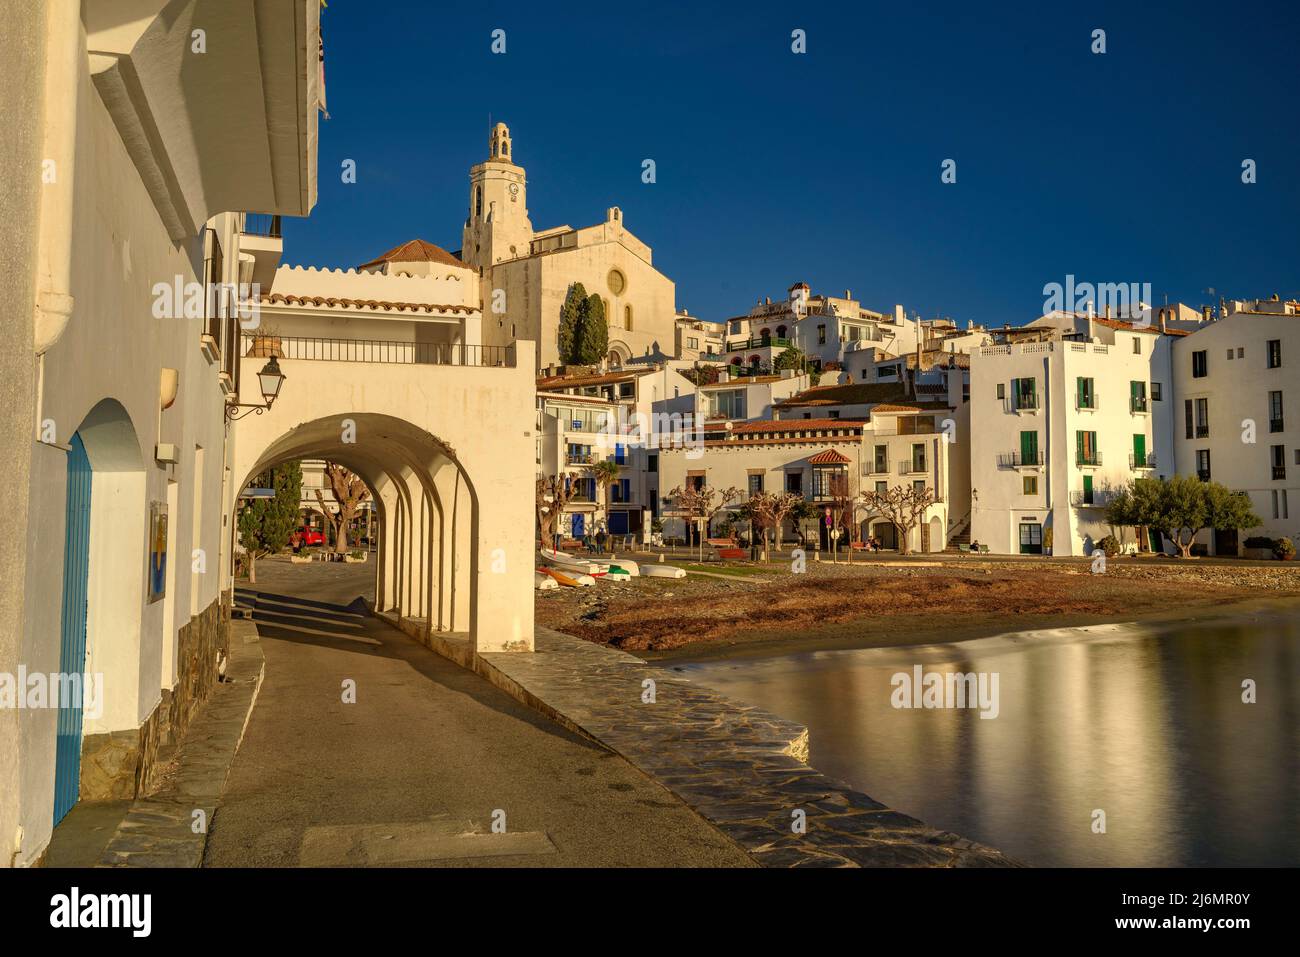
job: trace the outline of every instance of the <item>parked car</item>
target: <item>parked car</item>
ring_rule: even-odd
[[[302,546],[324,545],[325,541],[324,533],[308,526],[304,526],[299,529],[297,534],[300,540]]]

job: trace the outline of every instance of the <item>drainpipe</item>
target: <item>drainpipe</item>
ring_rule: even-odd
[[[60,339],[70,320],[74,305],[71,293],[71,258],[73,227],[77,113],[81,52],[80,4],[61,2],[48,4],[46,16],[46,67],[44,87],[43,159],[53,162],[54,181],[42,185],[37,240],[37,269],[34,320],[34,351],[39,360],[37,374],[36,424],[39,433],[43,412],[44,354]]]

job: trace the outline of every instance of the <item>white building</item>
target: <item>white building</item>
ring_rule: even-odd
[[[253,5],[201,0],[168,3],[98,0],[92,3],[15,4],[7,8],[0,76],[6,96],[6,148],[16,170],[0,221],[6,253],[6,300],[14,316],[6,323],[0,379],[6,383],[5,449],[19,501],[7,529],[0,600],[0,673],[103,677],[101,706],[82,709],[79,696],[51,707],[0,710],[0,864],[22,866],[38,862],[56,826],[77,800],[131,799],[154,780],[160,744],[177,741],[216,680],[217,651],[228,646],[230,527],[234,490],[225,414],[230,394],[239,389],[239,286],[271,274],[280,245],[273,215],[306,215],[315,203],[317,114],[321,99],[320,4],[312,0]],[[192,33],[205,30],[206,53],[192,53]],[[242,209],[269,215],[245,219]]]
[[[970,424],[971,538],[999,553],[1088,555],[1096,542],[1111,532],[1104,510],[1114,492],[1135,477],[1166,476],[1174,471],[1171,437],[1173,410],[1169,338],[1156,329],[1132,327],[1114,333],[1112,342],[1063,339],[982,347],[972,354],[970,381]]]
[[[1202,536],[1201,544],[1212,554],[1234,554],[1247,536],[1288,537],[1300,543],[1300,374],[1300,305],[1275,299],[1231,303],[1227,317],[1203,324],[1195,333],[1178,339],[1173,349],[1174,419],[1173,434],[1177,473],[1195,475],[1247,493],[1264,524],[1259,529],[1230,532]]]

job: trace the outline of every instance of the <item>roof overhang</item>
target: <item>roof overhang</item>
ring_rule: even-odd
[[[208,218],[225,211],[252,211],[305,217],[315,204],[320,68],[320,0],[98,0],[83,6],[90,74],[173,241],[196,235]]]

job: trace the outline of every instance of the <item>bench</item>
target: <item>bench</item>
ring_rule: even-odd
[[[971,549],[969,544],[959,543],[957,547],[960,553],[970,553]]]

